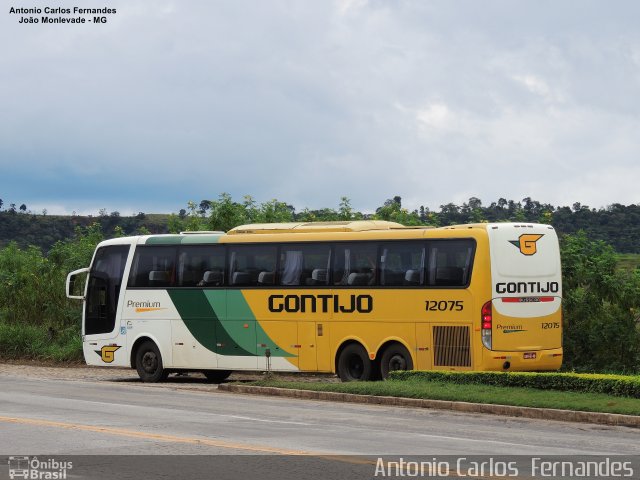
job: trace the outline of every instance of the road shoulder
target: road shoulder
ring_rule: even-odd
[[[365,404],[446,410],[467,413],[477,413],[545,420],[577,422],[594,424],[640,428],[640,416],[591,412],[489,404],[395,397],[353,394],[293,389],[232,384],[220,384],[218,390],[224,392],[247,394],[277,396],[293,398],[344,402]]]

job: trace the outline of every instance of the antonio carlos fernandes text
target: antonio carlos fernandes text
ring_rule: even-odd
[[[392,478],[397,477],[446,477],[450,476],[461,477],[515,477],[520,475],[520,468],[533,478],[593,478],[612,477],[627,478],[634,477],[635,472],[631,461],[610,459],[601,457],[596,460],[567,460],[545,459],[538,457],[532,457],[529,463],[521,457],[520,461],[498,460],[491,458],[475,461],[462,457],[455,460],[455,469],[452,461],[439,460],[435,458],[425,461],[417,461],[407,460],[401,457],[398,461],[387,461],[378,457],[375,468],[374,477]]]

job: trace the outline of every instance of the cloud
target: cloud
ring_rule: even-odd
[[[428,129],[445,130],[452,125],[454,121],[453,114],[445,103],[437,102],[429,105],[417,111],[416,115],[418,122]]]
[[[513,79],[524,86],[528,91],[543,98],[548,103],[560,102],[564,101],[562,95],[555,93],[543,79],[532,74],[527,74],[523,75],[516,75],[512,76]]]
[[[336,0],[337,9],[340,15],[345,15],[354,10],[358,10],[366,6],[369,0]]]
[[[615,10],[596,2],[585,2],[580,11],[556,3],[396,2],[349,0],[331,2],[251,1],[226,2],[141,0],[135,4],[112,0],[118,13],[105,25],[86,28],[18,25],[14,16],[2,15],[0,34],[0,139],[1,197],[7,202],[79,211],[94,208],[123,211],[177,211],[189,201],[215,197],[226,190],[237,198],[250,193],[260,202],[276,197],[300,208],[336,207],[342,195],[350,197],[355,208],[371,211],[396,194],[412,209],[422,204],[432,207],[477,196],[487,203],[500,197],[519,199],[529,196],[544,202],[563,203],[567,198],[594,206],[640,202],[635,188],[624,189],[639,153],[638,91],[640,38],[634,21],[640,8],[633,2],[621,2]],[[607,180],[594,188],[594,177]]]

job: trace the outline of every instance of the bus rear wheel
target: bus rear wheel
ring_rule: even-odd
[[[158,348],[154,342],[150,341],[146,341],[138,347],[136,354],[136,370],[141,380],[146,383],[154,383],[166,380],[168,373],[163,367],[162,357]]]
[[[380,360],[380,374],[383,380],[387,379],[391,371],[402,370],[413,370],[413,363],[410,355],[407,349],[402,344],[393,344],[385,349]]]
[[[208,382],[215,383],[220,383],[229,377],[232,372],[227,370],[204,370],[202,372],[206,378]]]
[[[372,362],[369,360],[367,352],[362,345],[353,343],[345,347],[339,354],[337,365],[337,372],[339,377],[343,382],[354,381],[366,381],[371,379],[372,375]]]

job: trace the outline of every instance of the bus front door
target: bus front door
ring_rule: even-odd
[[[124,270],[130,247],[126,245],[101,247],[97,250],[88,277],[84,304],[83,321],[83,349],[86,362],[91,365],[129,365],[126,344],[120,336],[120,326],[117,322],[121,288]]]

